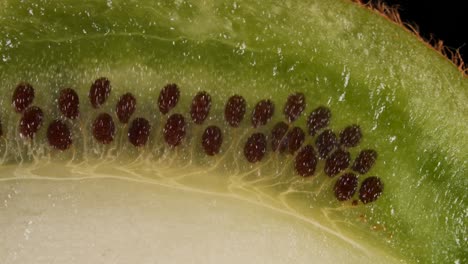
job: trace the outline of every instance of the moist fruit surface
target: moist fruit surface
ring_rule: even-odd
[[[293,1],[281,3],[266,1],[255,3],[237,1],[232,3],[195,1],[156,2],[143,0],[138,3],[119,1],[77,3],[73,1],[27,3],[11,0],[0,3],[0,175],[3,186],[32,179],[63,181],[64,189],[68,180],[113,177],[145,181],[177,190],[232,197],[304,222],[312,234],[324,233],[344,252],[372,261],[379,257],[382,262],[463,263],[466,259],[466,161],[468,157],[466,110],[468,82],[451,63],[395,24],[353,3],[345,1]]]

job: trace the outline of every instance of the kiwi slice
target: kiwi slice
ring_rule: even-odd
[[[116,262],[210,263],[214,262],[287,263],[467,263],[466,221],[467,97],[468,81],[452,63],[398,25],[358,4],[340,0],[278,2],[156,1],[87,1],[32,2],[7,0],[0,3],[0,196],[0,258],[3,263],[105,263]]]

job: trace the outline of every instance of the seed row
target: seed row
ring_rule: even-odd
[[[330,177],[342,174],[336,182],[334,188],[335,197],[340,201],[350,200],[358,188],[358,175],[367,173],[373,166],[377,158],[377,151],[370,149],[361,150],[351,167],[351,156],[348,149],[359,145],[362,138],[362,132],[359,125],[353,124],[343,129],[338,136],[328,127],[332,118],[331,110],[324,106],[319,106],[311,112],[307,119],[308,134],[312,137],[317,136],[314,143],[303,146],[307,136],[301,127],[291,125],[302,115],[306,107],[306,99],[304,93],[294,93],[288,97],[283,110],[285,121],[281,121],[274,125],[271,131],[271,149],[275,153],[294,155],[294,169],[300,176],[307,177],[314,176],[319,160],[325,160],[324,173]],[[32,139],[42,126],[44,114],[41,108],[31,105],[34,100],[34,88],[29,84],[24,82],[17,85],[12,98],[12,106],[17,113],[22,114],[19,124],[19,133],[22,138]],[[163,127],[163,136],[166,143],[173,148],[181,145],[187,133],[187,121],[181,113],[174,113],[169,115]],[[53,148],[63,151],[70,148],[72,144],[72,134],[66,123],[56,118],[49,125],[47,131],[48,142]],[[116,129],[113,117],[103,111],[92,121],[92,133],[95,140],[102,144],[110,144],[114,140]],[[254,132],[247,138],[243,151],[245,159],[251,163],[260,162],[265,157],[268,147],[268,138],[263,132]],[[80,102],[78,94],[71,88],[61,89],[57,102],[59,110],[66,119],[75,120],[80,116]],[[147,144],[151,130],[151,123],[143,117],[135,117],[130,124],[127,132],[128,142],[137,147],[142,147]],[[209,115],[212,103],[211,95],[205,91],[200,91],[192,99],[190,110],[191,121],[197,125],[202,125]],[[235,129],[243,121],[247,107],[245,99],[240,95],[233,95],[226,102],[224,116],[229,126]],[[92,83],[88,96],[92,107],[97,110],[108,100],[112,89],[110,80],[102,76]],[[201,140],[202,149],[209,157],[220,153],[223,140],[222,130],[216,126],[212,125],[205,128]],[[272,118],[275,112],[275,105],[270,99],[261,100],[254,106],[251,117],[252,128],[256,129],[267,124]],[[180,90],[177,84],[167,84],[160,92],[157,102],[159,111],[165,115],[175,108],[180,98]],[[125,93],[117,100],[116,113],[119,123],[128,124],[137,107],[137,100],[132,93]],[[383,184],[378,177],[372,176],[364,180],[359,191],[359,199],[365,204],[376,200],[383,192]],[[0,120],[0,137],[3,134]],[[353,171],[341,174],[349,168]]]

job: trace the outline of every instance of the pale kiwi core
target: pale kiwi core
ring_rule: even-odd
[[[2,169],[2,175],[10,174],[15,177],[1,179],[0,192],[5,203],[1,207],[0,227],[3,241],[0,251],[4,263],[166,263],[306,263],[312,260],[316,263],[338,263],[344,260],[359,263],[373,263],[377,258],[381,264],[398,262],[376,248],[364,248],[345,235],[326,227],[322,223],[307,219],[275,204],[282,201],[273,201],[269,204],[228,193],[224,194],[185,187],[179,183],[194,176],[179,174],[168,168],[144,172],[140,175],[128,174],[129,167],[123,164],[99,164],[89,169],[84,169],[78,165],[71,165],[45,162],[30,166]],[[196,177],[211,181],[215,178],[225,177],[217,172],[211,172],[205,168],[190,168]],[[170,173],[172,180],[165,182],[150,180],[156,174]],[[237,184],[233,180],[232,188]]]

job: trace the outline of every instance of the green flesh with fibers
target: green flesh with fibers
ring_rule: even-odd
[[[329,1],[245,2],[177,1],[163,4],[145,0],[132,3],[125,1],[90,1],[83,3],[72,1],[24,3],[13,1],[1,1],[0,9],[0,118],[4,133],[0,142],[1,186],[12,174],[57,177],[49,166],[64,166],[63,171],[90,170],[91,174],[115,175],[130,178],[140,176],[155,183],[217,195],[227,195],[277,209],[312,225],[320,226],[332,237],[387,257],[387,261],[399,260],[410,263],[463,263],[467,261],[466,217],[467,213],[466,192],[467,188],[466,163],[468,159],[467,102],[468,82],[452,64],[399,26],[366,9],[347,1]],[[364,148],[376,149],[379,156],[375,166],[359,180],[375,175],[381,178],[385,186],[382,196],[373,203],[351,206],[351,202],[338,202],[333,194],[333,185],[338,177],[331,179],[323,173],[323,162],[319,163],[315,177],[303,178],[295,174],[292,155],[278,155],[268,150],[266,158],[257,164],[249,164],[241,153],[247,137],[255,131],[268,133],[276,122],[284,119],[282,110],[288,94],[304,92],[307,102],[305,113],[293,124],[306,129],[307,115],[318,106],[325,105],[332,110],[331,129],[338,131],[351,124],[359,124],[363,132],[362,144],[350,150],[353,158]],[[181,89],[181,100],[171,113],[182,113],[188,121],[190,101],[197,91],[204,90],[211,94],[213,103],[209,119],[201,127],[189,122],[188,134],[182,145],[173,150],[165,144],[161,132],[166,118],[157,109],[158,92],[166,83],[177,83]],[[101,112],[113,113],[118,96],[130,90],[138,101],[134,117],[141,116],[150,120],[152,127],[149,145],[140,150],[126,141],[127,128],[119,124],[115,141],[108,146],[99,145],[91,136],[91,121]],[[73,149],[63,152],[53,150],[47,144],[46,133],[47,123],[60,116],[55,102],[59,89],[72,86],[80,96],[80,119],[70,123],[73,135]],[[33,105],[42,107],[45,114],[44,125],[31,144],[19,137],[17,127],[20,116],[11,109],[11,96],[16,85],[23,81],[31,83],[37,92]],[[247,117],[236,130],[228,127],[224,120],[224,104],[233,93],[243,95],[247,102]],[[207,157],[201,149],[200,140],[203,129],[210,124],[218,125],[224,132],[223,152],[215,157]],[[100,76],[109,77],[113,89],[109,100],[98,111],[92,108],[87,97],[91,83]],[[251,127],[250,114],[255,104],[266,97],[275,102],[275,115],[268,125],[257,129]],[[305,142],[314,142],[309,135]]]

